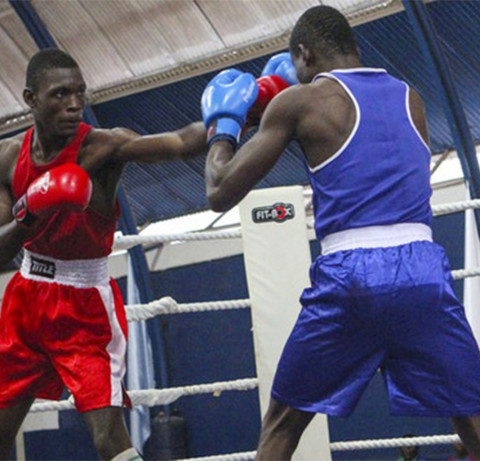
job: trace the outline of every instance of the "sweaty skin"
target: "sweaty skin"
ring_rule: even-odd
[[[123,169],[127,161],[158,162],[201,154],[205,149],[206,131],[202,122],[191,124],[177,131],[148,136],[142,136],[125,128],[107,129],[92,129],[84,140],[78,155],[78,164],[88,172],[93,185],[90,207],[106,217],[114,217],[117,189]],[[24,92],[24,99],[31,109],[35,125],[30,154],[32,162],[38,165],[48,165],[58,157],[64,147],[74,139],[86,105],[86,86],[79,68],[56,68],[42,71],[36,91],[27,88]],[[13,219],[12,210],[14,203],[12,188],[14,174],[24,135],[23,133],[0,142],[0,266],[5,265],[17,254],[27,239],[28,231]],[[123,407],[105,407],[85,412],[82,415],[91,433],[100,458],[107,461],[132,448],[123,417]],[[28,396],[24,401],[0,410],[0,460],[10,459],[10,453],[16,434],[34,399]]]
[[[214,144],[208,153],[206,171],[207,195],[212,208],[217,211],[225,211],[237,204],[274,165],[292,139],[297,139],[300,143],[311,168],[324,162],[344,144],[355,125],[356,117],[354,104],[344,89],[335,81],[323,78],[313,83],[293,86],[280,93],[268,106],[263,116],[257,133],[234,154],[230,143],[220,142]],[[410,108],[414,124],[424,140],[428,142],[427,128],[422,100],[416,92],[410,89]]]
[[[189,125],[177,131],[147,136],[142,136],[128,129],[123,128],[107,129],[92,129],[85,139],[78,157],[78,162],[90,175],[93,185],[93,190],[90,207],[102,215],[112,216],[114,212],[117,187],[125,164],[129,161],[149,162],[153,163],[178,158],[185,158],[202,153],[205,146],[206,133],[203,123],[199,122]],[[35,128],[31,154],[32,161],[38,165],[46,165],[53,161],[67,144],[73,140],[86,105],[86,86],[79,69],[71,68],[46,70],[36,93],[25,89],[24,98],[31,109],[35,120]],[[26,238],[27,232],[13,220],[11,210],[14,203],[12,192],[13,177],[24,134],[0,141],[0,266],[5,265],[19,252]]]
[[[317,74],[337,69],[350,69],[363,67],[357,54],[342,55],[336,54],[332,58],[324,57],[300,43],[298,56],[292,58],[300,84],[290,87],[279,94],[271,101],[262,117],[258,132],[235,153],[229,142],[217,142],[209,149],[206,165],[206,190],[211,209],[218,211],[226,211],[238,203],[270,170],[282,154],[290,141],[296,139],[300,144],[310,167],[314,168],[327,160],[341,148],[348,138],[355,126],[357,116],[354,104],[342,86],[332,79],[322,78],[310,83]],[[256,460],[290,459],[303,432],[316,413],[298,410],[280,403],[272,398],[263,421]],[[409,105],[412,120],[421,137],[428,145],[428,135],[423,103],[418,94],[410,88]],[[470,446],[478,447],[476,434],[477,418],[454,418],[454,423],[464,439],[470,440]]]

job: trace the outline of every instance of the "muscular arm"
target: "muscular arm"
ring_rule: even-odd
[[[425,113],[425,109],[423,101],[419,94],[414,90],[410,87],[409,98],[410,111],[411,113],[413,122],[425,143],[429,146],[429,138],[427,125]]]
[[[15,157],[14,152],[16,148],[15,141],[5,140],[0,145],[0,267],[4,266],[14,258],[16,254],[20,251],[27,237],[27,230],[23,227],[19,225],[13,219],[12,211],[13,201],[10,190],[9,179],[10,173],[12,166],[12,157]]]
[[[291,88],[278,96],[271,102],[263,116],[258,132],[235,153],[230,143],[226,142],[216,142],[208,152],[206,164],[206,187],[207,195],[211,208],[216,211],[226,211],[238,203],[253,187],[259,180],[263,178],[274,165],[284,150],[295,131],[297,120],[297,106],[296,102],[298,89]]]
[[[9,263],[21,249],[27,237],[27,230],[16,223],[13,219],[9,205],[11,201],[9,194],[4,188],[0,188],[0,267],[2,267]]]
[[[204,150],[206,145],[206,130],[203,122],[197,122],[186,126],[176,131],[152,135],[142,136],[129,130],[123,129],[112,130],[119,146],[114,153],[114,157],[121,161],[135,161],[155,163],[167,160],[185,158],[201,154]]]

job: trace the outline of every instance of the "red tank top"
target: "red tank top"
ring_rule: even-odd
[[[84,212],[76,212],[61,210],[44,219],[37,219],[33,225],[26,241],[24,247],[33,252],[58,259],[65,260],[98,258],[106,256],[110,253],[118,215],[118,205],[114,217],[106,217],[89,208]],[[26,191],[30,183],[39,176],[52,168],[68,162],[77,163],[78,153],[86,136],[92,127],[81,122],[74,138],[60,153],[53,161],[46,165],[38,166],[33,163],[30,156],[33,131],[33,127],[28,130],[24,137],[14,174],[12,187],[15,200],[19,199]]]

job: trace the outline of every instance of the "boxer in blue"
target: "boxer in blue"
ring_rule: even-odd
[[[422,100],[416,92],[381,69],[362,68],[351,27],[344,16],[332,7],[318,6],[305,11],[294,27],[290,41],[290,52],[273,57],[265,67],[262,79],[281,79],[294,85],[278,93],[267,106],[262,81],[232,68],[221,73],[209,83],[202,98],[202,115],[208,128],[209,146],[206,169],[207,193],[212,209],[223,212],[238,203],[273,166],[291,139],[298,139],[303,149],[313,193],[316,234],[321,241],[322,253],[313,263],[310,270],[311,284],[301,295],[302,311],[281,355],[273,385],[270,406],[264,418],[256,459],[290,459],[301,435],[316,412],[348,417],[375,373],[381,367],[388,389],[392,414],[407,415],[449,416],[468,450],[480,460],[480,353],[461,304],[453,292],[449,265],[443,249],[432,241],[428,134]],[[236,152],[236,146],[247,118],[253,112],[262,116],[258,132]]]

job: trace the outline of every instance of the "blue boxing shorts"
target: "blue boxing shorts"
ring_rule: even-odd
[[[272,397],[280,403],[300,410],[338,416],[350,415],[374,374],[381,369],[388,389],[391,414],[448,417],[480,415],[480,352],[464,313],[464,308],[453,292],[449,263],[442,247],[430,241],[415,241],[410,243],[390,247],[362,248],[339,251],[319,256],[310,268],[311,287],[304,290],[301,297],[302,309],[279,362],[272,389]]]

